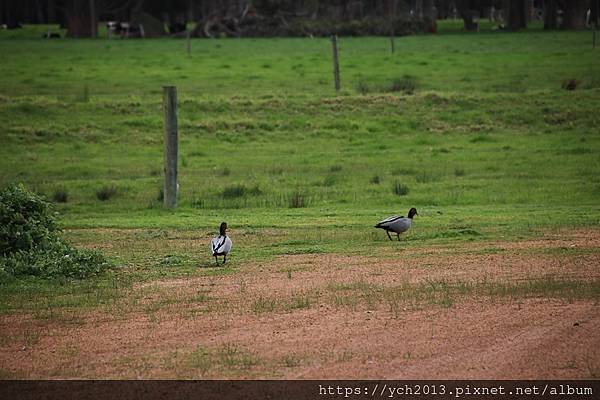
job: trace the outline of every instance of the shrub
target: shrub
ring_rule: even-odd
[[[454,171],[455,176],[460,177],[465,175],[465,170],[463,168],[457,167],[456,167]]]
[[[330,187],[335,185],[337,181],[337,180],[336,176],[332,175],[329,175],[325,177],[323,182],[322,185],[326,187]]]
[[[416,89],[416,81],[414,77],[405,74],[402,78],[395,79],[392,83],[387,89],[388,92],[400,92],[404,94],[413,94]]]
[[[576,90],[580,82],[576,79],[568,79],[563,81],[561,87],[563,88],[562,89],[571,91]]]
[[[66,203],[68,200],[68,193],[65,188],[60,188],[55,190],[52,196],[52,200],[56,203]]]
[[[37,194],[25,190],[23,186],[9,186],[0,191],[0,255],[5,256],[20,251],[43,250],[49,246],[55,234],[57,227],[50,204]]]
[[[403,184],[399,181],[395,181],[393,188],[393,191],[396,195],[401,196],[407,195],[409,192],[409,187]]]
[[[364,95],[369,93],[373,90],[372,89],[369,85],[369,84],[361,80],[356,85],[356,91],[361,94]]]
[[[22,186],[11,185],[0,190],[0,279],[13,278],[24,276],[56,277],[60,276],[80,279],[100,273],[113,265],[101,254],[91,250],[79,250],[72,247],[60,237],[51,204],[38,195],[28,191]]]
[[[117,194],[118,190],[115,185],[110,185],[112,186],[104,186],[97,190],[96,192],[96,196],[99,200],[104,201],[110,200],[113,197]]]

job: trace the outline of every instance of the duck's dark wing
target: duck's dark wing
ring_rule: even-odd
[[[374,226],[377,228],[384,228],[388,226],[399,219],[404,218],[403,216],[391,216],[393,217],[389,217],[381,221],[376,225]]]
[[[213,238],[211,242],[211,246],[212,252],[213,254],[220,253],[221,248],[222,248],[226,241],[227,236],[219,236],[214,238]]]

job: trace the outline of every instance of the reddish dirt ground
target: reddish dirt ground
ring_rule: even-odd
[[[532,293],[492,294],[481,290],[487,285],[513,285],[525,282],[597,282],[600,277],[600,231],[588,230],[520,242],[500,242],[406,250],[401,260],[328,254],[284,256],[272,262],[247,265],[234,275],[165,280],[136,285],[118,301],[86,311],[59,311],[52,315],[0,315],[0,370],[4,377],[31,378],[225,378],[358,379],[587,379],[600,377],[600,307],[597,294],[582,296],[536,290]],[[428,288],[442,283],[454,288],[473,284],[470,292],[440,290],[432,295]]]

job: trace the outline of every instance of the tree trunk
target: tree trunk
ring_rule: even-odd
[[[588,1],[586,0],[570,0],[565,3],[565,13],[564,28],[568,29],[579,30],[585,29],[586,27],[585,21],[586,17],[586,13],[588,9],[587,5]]]
[[[534,8],[534,1],[532,0],[525,0],[526,18],[527,24],[529,24],[534,18],[535,9]]]
[[[415,0],[415,7],[414,12],[418,19],[423,19],[423,0]]]
[[[48,0],[47,3],[47,17],[48,23],[52,24],[57,23],[56,11],[55,6],[54,0]]]
[[[477,31],[478,24],[474,22],[473,17],[473,13],[470,7],[470,0],[456,0],[456,6],[460,16],[463,20],[464,24],[464,29],[467,31]]]
[[[45,18],[43,9],[42,4],[40,0],[36,0],[35,2],[36,16],[36,23],[40,24],[44,24],[47,23],[47,19]]]
[[[88,5],[84,2],[77,0],[71,0],[65,3],[65,13],[67,29],[67,36],[78,38],[91,37],[91,28],[89,10]]]
[[[600,23],[599,19],[600,5],[600,0],[591,0],[591,10],[590,21],[590,25],[595,27],[598,28],[598,24]]]
[[[527,19],[526,4],[525,0],[507,0],[504,2],[509,4],[506,8],[508,11],[507,25],[508,29],[512,31],[516,31],[527,27]]]
[[[424,0],[423,5],[423,9],[424,19],[427,23],[426,32],[431,33],[437,33],[437,10],[435,4],[433,0]]]
[[[90,36],[93,38],[97,38],[98,21],[97,16],[97,11],[96,7],[95,0],[89,0],[89,4],[90,24]]]
[[[558,29],[558,24],[557,15],[558,9],[557,0],[544,0],[544,29],[549,30]]]

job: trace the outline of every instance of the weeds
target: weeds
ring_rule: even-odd
[[[302,208],[307,206],[308,204],[307,198],[305,194],[301,192],[297,191],[296,191],[289,195],[288,202],[290,208]]]
[[[347,284],[329,284],[330,299],[335,306],[355,308],[359,305],[363,305],[367,309],[375,309],[380,304],[386,304],[397,319],[403,310],[428,305],[432,305],[444,308],[451,308],[458,301],[466,296],[474,296],[487,298],[491,301],[501,298],[521,299],[534,297],[551,298],[559,298],[571,302],[575,299],[600,299],[600,281],[582,281],[542,277],[523,282],[497,281],[463,282],[465,281],[448,282],[444,280],[428,280],[424,282],[413,284],[405,283],[395,286],[374,285],[360,281]]]
[[[401,183],[400,181],[396,180],[394,183],[393,189],[393,193],[399,196],[404,196],[408,194],[409,192],[409,187],[406,185]]]
[[[257,314],[272,312],[276,310],[276,303],[274,299],[267,298],[260,296],[252,303],[252,311]]]
[[[391,85],[387,87],[385,91],[390,92],[401,92],[399,93],[410,95],[414,93],[417,87],[416,80],[415,78],[409,75],[404,75],[403,77],[395,79],[391,84]]]
[[[232,199],[244,197],[249,195],[253,196],[257,196],[262,193],[258,185],[252,186],[254,187],[248,188],[244,184],[240,184],[236,185],[225,187],[222,193],[222,197],[225,199]]]
[[[580,83],[577,79],[570,78],[572,79],[567,79],[562,82],[561,87],[561,88],[565,90],[572,91],[576,90]]]
[[[390,83],[386,85],[380,85],[370,84],[365,81],[361,80],[356,84],[355,89],[357,92],[363,95],[374,92],[385,93],[399,93],[407,95],[413,95],[417,87],[416,77],[405,75],[395,79]]]
[[[116,186],[112,185],[108,186],[104,186],[100,188],[96,191],[96,198],[101,201],[107,201],[114,197],[118,194],[118,190]]]
[[[53,192],[52,196],[52,200],[56,203],[67,203],[68,199],[68,193],[66,189],[64,188],[58,188]]]

